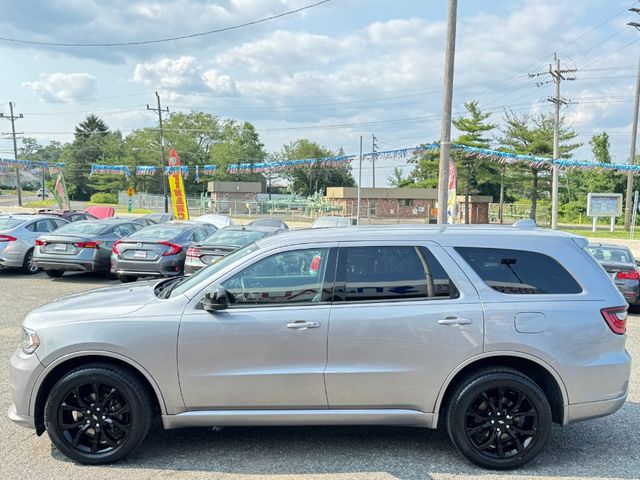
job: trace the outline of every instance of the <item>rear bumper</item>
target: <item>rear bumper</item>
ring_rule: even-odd
[[[63,270],[87,272],[98,271],[109,271],[109,263],[102,264],[80,260],[71,260],[67,261],[42,259],[34,259],[34,264],[45,270]]]
[[[177,258],[171,259],[167,257],[163,257],[160,261],[147,262],[137,261],[139,262],[119,259],[112,265],[111,272],[119,275],[140,276],[155,276],[168,277],[181,275],[184,267],[184,259]]]
[[[187,275],[193,274],[197,272],[206,266],[207,265],[199,265],[185,264],[184,268],[184,272],[186,276]]]
[[[574,404],[565,406],[565,412],[563,421],[563,425],[565,425],[581,421],[602,417],[612,414],[619,410],[624,404],[627,398],[627,394],[624,395],[618,398],[602,401]]]

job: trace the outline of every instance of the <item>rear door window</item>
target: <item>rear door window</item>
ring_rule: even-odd
[[[582,288],[569,272],[558,262],[549,256],[541,253],[521,250],[471,247],[456,247],[455,249],[483,281],[494,290],[507,294],[577,294],[582,292]]]
[[[456,298],[459,294],[444,269],[428,249],[420,246],[364,246],[360,247],[341,247],[338,270],[339,278],[336,283],[335,299],[345,301],[361,301]]]

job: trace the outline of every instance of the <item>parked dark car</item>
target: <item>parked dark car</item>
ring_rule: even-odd
[[[111,257],[111,272],[117,275],[123,283],[134,281],[139,277],[150,276],[177,276],[183,273],[187,249],[194,243],[200,242],[216,231],[214,226],[205,223],[186,221],[173,221],[146,227],[119,241],[114,244]]]
[[[153,221],[152,219],[145,217],[141,217],[132,220],[133,222],[138,224],[142,226],[140,227],[145,227],[156,224],[158,222]]]
[[[105,272],[110,271],[110,259],[113,246],[116,241],[133,233],[143,227],[127,219],[110,218],[101,220],[92,220],[70,223],[49,234],[41,236],[36,240],[33,261],[36,266],[42,268],[46,274],[52,277],[61,277],[65,271],[73,271],[88,272],[92,271]]]
[[[289,226],[284,221],[277,219],[273,219],[266,218],[262,219],[257,219],[252,221],[247,225],[252,226],[260,226],[269,227],[288,230]]]
[[[67,221],[72,222],[87,220],[97,220],[97,217],[86,212],[75,210],[56,210],[42,209],[38,210],[38,214],[42,214],[60,217]]]
[[[593,255],[609,274],[616,285],[630,305],[636,307],[640,306],[640,273],[637,267],[636,261],[631,251],[626,246],[613,244],[592,243],[586,249]]]
[[[262,226],[248,225],[246,226],[231,226],[223,228],[219,230],[199,243],[193,245],[187,250],[186,259],[184,270],[185,275],[192,274],[203,268],[217,261],[223,257],[248,244],[270,235],[285,231],[284,229]]]

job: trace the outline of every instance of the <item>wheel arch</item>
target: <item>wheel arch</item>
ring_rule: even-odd
[[[67,373],[75,368],[92,363],[120,367],[134,374],[139,379],[150,395],[155,407],[159,409],[162,415],[166,415],[166,406],[161,391],[152,376],[140,365],[128,357],[111,352],[97,351],[86,351],[65,355],[46,367],[39,377],[32,391],[30,403],[30,410],[33,414],[37,434],[41,435],[45,430],[44,421],[44,408],[47,397],[55,383]]]
[[[551,407],[554,422],[564,424],[566,410],[565,406],[569,404],[566,388],[559,375],[549,364],[537,357],[522,353],[515,354],[511,352],[492,352],[489,354],[485,354],[471,358],[461,365],[448,376],[437,398],[434,410],[434,429],[437,425],[438,420],[449,402],[450,398],[457,386],[476,371],[490,367],[508,367],[519,371],[531,378],[546,394]]]

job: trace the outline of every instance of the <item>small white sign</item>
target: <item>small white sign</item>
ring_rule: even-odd
[[[589,193],[587,200],[587,216],[594,217],[614,217],[621,216],[622,212],[622,194],[610,193]]]

